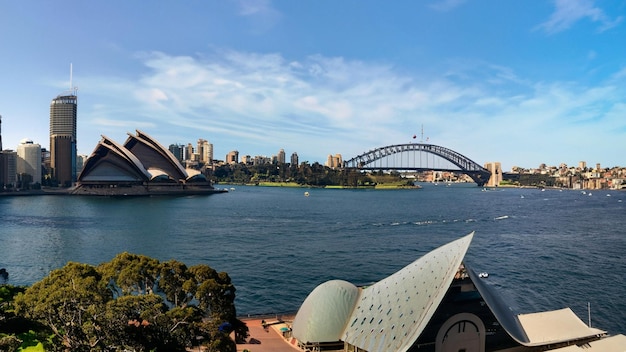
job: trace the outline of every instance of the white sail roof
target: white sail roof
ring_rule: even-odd
[[[449,243],[430,252],[389,277],[363,290],[359,301],[344,332],[342,340],[370,352],[407,351],[423,331],[444,297],[463,259],[473,237],[473,232],[465,237]]]
[[[342,340],[370,352],[407,351],[424,329],[445,295],[464,257],[473,236],[473,232],[468,235],[434,250],[392,275],[360,291],[353,285],[344,281],[333,280],[317,287],[307,298],[296,315],[293,325],[293,336],[302,342],[332,342]]]

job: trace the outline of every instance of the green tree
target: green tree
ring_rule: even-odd
[[[222,352],[235,351],[235,344],[228,335],[234,330],[239,338],[248,337],[248,330],[244,323],[237,319],[234,302],[235,288],[226,272],[218,272],[206,265],[198,265],[188,268],[183,263],[173,260],[162,263],[147,256],[121,253],[109,262],[94,267],[86,264],[70,263],[57,270],[16,297],[15,301],[16,313],[42,323],[53,332],[52,342],[47,348],[53,351],[119,351],[124,350],[147,351],[183,351],[201,339],[207,346],[218,346]]]
[[[202,316],[199,311],[192,308],[183,309],[178,307],[169,309],[161,297],[155,294],[146,294],[144,295],[128,295],[109,301],[106,308],[106,320],[108,325],[105,330],[107,335],[108,347],[117,350],[149,351],[153,350],[174,351],[184,351],[186,347],[190,346],[193,340],[196,329],[192,329],[194,324],[201,324]]]
[[[193,298],[196,291],[196,287],[197,285],[192,275],[187,268],[185,264],[171,259],[170,261],[162,263],[160,267],[160,276],[158,284],[161,291],[164,292],[168,301],[172,302],[175,307],[186,307]]]
[[[40,322],[50,328],[54,334],[53,344],[48,349],[55,351],[59,350],[88,351],[104,347],[104,315],[106,302],[111,299],[111,294],[102,280],[100,275],[93,266],[70,262],[65,267],[52,271],[47,277],[33,285],[15,298],[16,313]]]
[[[125,252],[118,255],[111,261],[100,265],[98,269],[102,274],[112,292],[115,296],[133,294],[143,294],[152,293],[160,270],[160,265],[158,261],[147,256],[132,254]]]

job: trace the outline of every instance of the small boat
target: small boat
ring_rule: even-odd
[[[308,191],[305,191],[304,194],[305,197],[309,197],[309,195],[310,195]]]
[[[478,274],[479,278],[488,278],[489,274],[486,272],[482,272]]]

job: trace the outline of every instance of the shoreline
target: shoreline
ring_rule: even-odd
[[[337,189],[362,190],[360,189],[369,190],[367,189],[376,190],[383,190],[406,189],[414,190],[423,188],[421,186],[417,185],[412,186],[401,183],[377,184],[375,185],[359,186],[354,187],[352,186],[330,185],[324,186],[302,185],[294,182],[261,182],[257,183],[252,183],[234,184],[239,185],[261,187],[274,187],[315,189]]]

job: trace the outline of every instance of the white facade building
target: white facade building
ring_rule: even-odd
[[[41,145],[33,143],[33,141],[29,139],[23,139],[17,147],[17,175],[26,174],[32,176],[32,182],[41,184],[42,162],[42,158]]]

